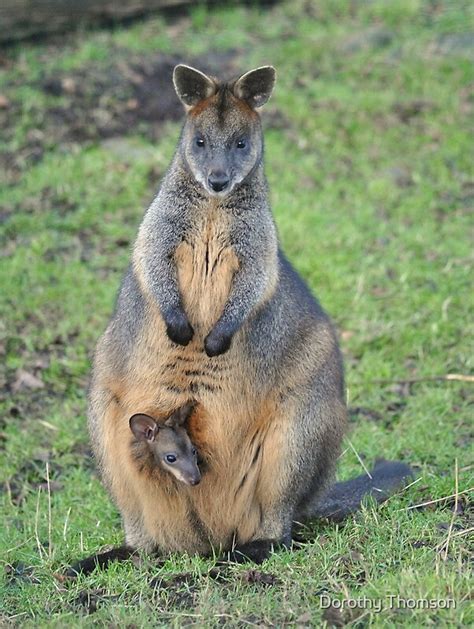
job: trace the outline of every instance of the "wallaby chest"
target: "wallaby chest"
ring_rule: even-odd
[[[231,218],[216,202],[197,210],[191,226],[175,253],[175,258],[179,287],[185,311],[197,333],[206,334],[213,326],[222,312],[230,291],[233,277],[239,266],[238,259],[231,242]]]
[[[172,411],[193,399],[207,406],[218,404],[217,400],[223,398],[229,402],[229,395],[243,394],[238,386],[246,386],[247,379],[241,377],[237,387],[233,375],[238,367],[240,352],[236,351],[212,358],[208,357],[203,350],[203,340],[221,315],[230,292],[234,275],[238,267],[238,259],[231,243],[232,218],[216,202],[193,208],[189,226],[182,235],[182,240],[173,254],[181,300],[187,316],[194,330],[194,337],[188,345],[182,346],[169,341],[158,309],[152,305],[147,311],[146,323],[140,330],[139,342],[135,346],[129,362],[129,380],[135,384],[124,392],[114,387],[114,391],[133,415],[138,410],[157,417]],[[202,426],[198,438],[198,446],[210,440]]]

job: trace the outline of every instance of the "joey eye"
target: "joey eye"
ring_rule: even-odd
[[[176,455],[172,454],[167,454],[165,457],[166,461],[171,464],[176,462],[177,458]]]
[[[197,452],[196,448],[192,448],[192,455],[195,456],[197,455]]]
[[[246,143],[245,140],[238,140],[236,146],[238,147],[236,148],[242,149],[246,147]]]
[[[202,137],[198,137],[196,140],[196,144],[199,148],[203,148],[205,146],[205,142],[203,138]]]

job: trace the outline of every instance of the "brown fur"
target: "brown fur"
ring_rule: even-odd
[[[274,497],[279,495],[279,476],[288,438],[292,404],[291,397],[282,405],[282,391],[274,391],[262,401],[261,392],[254,389],[254,378],[245,357],[238,350],[238,340],[235,352],[210,359],[202,351],[202,339],[218,318],[227,297],[238,262],[225,237],[225,224],[219,221],[219,214],[210,212],[207,219],[197,221],[194,238],[182,244],[176,254],[179,281],[186,310],[197,334],[187,347],[176,347],[166,336],[163,323],[156,306],[150,301],[147,314],[148,319],[129,362],[130,370],[125,381],[111,378],[109,366],[98,370],[98,377],[113,385],[109,408],[104,417],[106,463],[111,479],[111,489],[120,507],[126,511],[143,512],[145,527],[149,534],[149,545],[176,551],[182,550],[206,552],[251,540],[261,525],[262,510],[270,506]],[[132,454],[128,419],[137,409],[154,417],[163,417],[190,400],[196,400],[197,405],[189,421],[189,435],[206,462],[206,471],[198,487],[176,489],[176,484],[148,461],[142,469]],[[301,370],[288,373],[285,391],[304,386],[304,371],[308,361],[301,355]],[[319,331],[315,341],[323,347],[329,346]],[[277,538],[280,531],[271,530],[268,534]]]
[[[170,380],[183,386],[183,393],[168,392],[166,382],[157,389],[163,363],[173,361],[174,347],[168,352],[158,351],[168,344],[162,334],[150,334],[150,330],[160,330],[159,320],[155,319],[147,328],[146,338],[137,346],[132,364],[136,366],[128,381],[133,384],[122,397],[120,406],[112,400],[105,418],[105,434],[115,437],[106,441],[107,463],[112,479],[111,489],[120,506],[138,500],[150,536],[159,546],[177,550],[183,549],[209,551],[211,547],[227,547],[233,538],[240,543],[252,539],[260,523],[261,503],[270,500],[275,491],[275,473],[285,440],[285,421],[275,418],[276,403],[267,401],[262,405],[253,389],[251,373],[239,383],[224,370],[217,372],[205,368],[212,359],[194,353],[191,346],[180,351],[192,361],[177,361]],[[188,430],[191,439],[205,459],[208,472],[204,475],[200,485],[194,488],[181,487],[178,492],[166,475],[156,471],[150,460],[141,470],[130,447],[132,439],[125,419],[137,408],[153,416],[164,415],[187,401],[191,393],[184,385],[190,380],[183,372],[190,369],[207,374],[205,381],[219,386],[219,394],[213,393],[212,418],[206,412],[206,397],[211,394],[199,388],[192,394],[198,403],[191,417]],[[202,523],[210,539],[198,539],[189,516],[189,504]],[[244,374],[248,370],[243,355],[231,370]],[[179,529],[187,532],[179,542],[174,539],[171,548],[170,531]],[[135,500],[131,499],[124,477],[134,486]],[[222,478],[232,479],[232,489],[222,482]],[[231,409],[241,409],[237,418],[234,411],[230,422]],[[263,460],[268,473],[260,475]],[[217,359],[225,365],[228,361],[225,355]],[[156,513],[156,504],[161,504],[160,513]],[[217,512],[212,509],[212,504],[219,505]],[[216,394],[221,402],[216,405]],[[114,395],[120,399],[117,389]]]
[[[243,356],[238,356],[232,370],[216,372],[205,367],[212,361],[191,347],[179,349],[190,361],[177,361],[169,379],[182,389],[182,393],[168,391],[166,378],[160,387],[155,387],[163,373],[162,365],[166,362],[173,364],[174,347],[163,353],[163,347],[168,344],[157,316],[146,329],[147,333],[136,349],[132,363],[135,367],[126,396],[122,397],[122,409],[113,401],[106,417],[105,433],[115,436],[106,445],[107,458],[112,480],[111,489],[119,504],[127,504],[127,510],[138,499],[150,537],[158,546],[171,549],[208,552],[211,548],[228,547],[232,540],[241,543],[251,540],[260,526],[262,508],[270,506],[273,498],[279,494],[279,467],[284,455],[289,425],[289,404],[278,409],[275,400],[277,392],[262,403],[252,385],[253,379]],[[190,419],[188,430],[191,439],[205,459],[207,471],[198,487],[177,489],[174,483],[150,464],[140,470],[130,448],[131,440],[126,419],[136,408],[155,416],[164,415],[188,401],[191,394],[198,403]],[[186,369],[206,373],[205,381],[219,387],[218,393],[197,389],[192,393],[186,385],[190,379],[183,374]],[[197,536],[193,520],[190,516],[190,506],[200,522],[207,538]],[[207,395],[213,395],[212,417],[206,410]],[[134,487],[134,500],[123,481],[124,475]],[[170,532],[183,531],[182,537],[178,539]],[[216,360],[228,363],[228,357],[224,355]],[[239,383],[231,373],[242,374]],[[206,277],[201,275],[195,279],[205,283]],[[232,479],[231,486],[221,481]],[[160,512],[156,511],[156,504],[160,504]],[[162,331],[152,335],[151,330]],[[240,409],[237,418],[234,409]],[[195,320],[202,325],[204,320]],[[219,505],[215,511],[212,505]]]
[[[236,107],[241,113],[250,119],[254,120],[258,119],[258,114],[245,102],[236,98],[228,91],[226,86],[222,86],[218,93],[198,103],[188,111],[188,115],[192,118],[198,118],[205,110],[217,105],[219,105],[219,100],[224,96],[232,100],[232,105]]]
[[[244,543],[252,539],[261,524],[262,509],[269,506],[279,493],[279,475],[288,436],[291,400],[278,408],[279,391],[273,391],[270,398],[261,399],[261,392],[254,389],[254,378],[244,355],[238,351],[210,359],[202,351],[202,339],[218,317],[225,302],[237,261],[225,238],[224,226],[212,214],[196,228],[195,239],[182,244],[176,254],[179,280],[187,312],[197,334],[187,347],[177,347],[168,340],[157,307],[149,302],[147,322],[129,360],[130,370],[125,381],[112,378],[109,368],[98,370],[98,378],[113,383],[109,407],[104,417],[106,463],[111,479],[111,489],[120,507],[126,511],[143,512],[145,527],[149,533],[149,545],[176,551],[203,551],[229,547],[233,542]],[[142,470],[132,455],[128,419],[137,409],[154,417],[163,417],[190,400],[196,400],[197,406],[190,419],[189,436],[204,458],[207,470],[199,486],[194,488],[180,487],[178,492],[175,484],[149,462]],[[301,372],[288,373],[287,388],[301,386]],[[195,518],[202,524],[196,529]],[[271,535],[277,537],[279,532],[274,530]],[[324,346],[325,340],[317,339]]]

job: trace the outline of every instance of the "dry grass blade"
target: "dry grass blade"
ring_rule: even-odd
[[[403,493],[408,489],[422,480],[422,477],[418,477],[418,478],[402,488],[398,491],[387,498],[384,503],[381,504],[379,508],[385,508],[390,501],[394,498],[399,496]]]
[[[63,538],[65,542],[66,540],[67,531],[69,520],[69,518],[71,513],[72,507],[69,507],[69,508],[66,514],[63,530]]]
[[[348,442],[350,446],[357,458],[362,467],[369,478],[371,479],[373,478],[365,464],[349,439],[347,439]]]
[[[451,539],[464,536],[474,532],[474,527],[469,527],[471,528],[461,530],[451,534]],[[445,545],[447,540],[445,540],[439,544],[435,549],[440,550]]]
[[[474,486],[465,490],[440,498],[431,500],[406,507],[398,510],[399,511],[406,511],[415,509],[445,501],[456,496],[460,496],[474,491]]]
[[[42,545],[39,538],[38,527],[40,502],[41,486],[38,489],[36,505],[35,520],[34,530],[36,543],[41,560],[43,555],[43,550]]]
[[[445,541],[441,547],[441,556],[444,561],[446,561],[448,557],[449,547],[452,535],[453,528],[455,519],[457,514],[459,499],[459,484],[458,461],[456,457],[455,464],[455,503],[449,527],[447,537]]]
[[[456,374],[443,374],[445,375],[422,376],[403,379],[376,379],[359,383],[360,385],[373,384],[411,384],[434,381],[453,381],[470,382],[474,383],[474,375]]]
[[[49,469],[49,464],[46,460],[46,479],[47,483],[48,505],[48,557],[51,558],[52,548],[52,516],[51,495],[51,491]]]

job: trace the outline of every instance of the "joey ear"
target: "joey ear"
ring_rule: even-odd
[[[215,94],[217,89],[215,81],[203,73],[196,69],[186,65],[180,64],[175,67],[173,73],[173,81],[176,93],[186,109],[192,108],[201,101]]]
[[[272,94],[276,79],[276,72],[274,66],[263,66],[258,68],[251,70],[243,75],[234,83],[233,92],[236,97],[247,102],[249,106],[254,109],[260,107],[266,103]]]
[[[130,418],[129,423],[130,428],[138,441],[147,441],[151,442],[154,441],[159,428],[157,424],[153,418],[145,414],[135,414]]]
[[[195,405],[188,403],[179,408],[171,414],[171,415],[165,422],[165,426],[173,427],[182,426],[186,421],[190,415]]]

